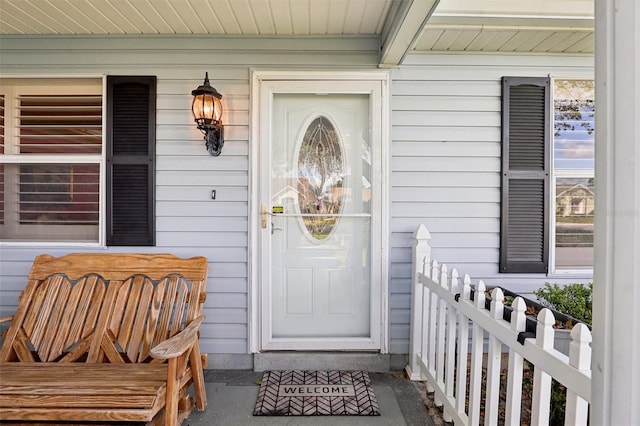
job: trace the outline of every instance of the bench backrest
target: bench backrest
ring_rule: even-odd
[[[19,300],[19,304],[0,350],[0,361],[45,362],[150,362],[149,352],[154,346],[179,332],[191,321],[201,315],[206,294],[207,260],[203,256],[186,259],[166,254],[96,254],[78,253],[55,258],[48,255],[37,256],[28,277],[28,283]]]

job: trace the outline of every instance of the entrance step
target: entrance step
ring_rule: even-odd
[[[352,353],[338,352],[334,353],[318,352],[267,352],[254,354],[254,371],[281,370],[360,370],[372,372],[386,372],[394,370],[401,370],[406,364],[406,360],[397,360],[389,354],[367,353]],[[399,361],[401,365],[395,366],[393,361]]]

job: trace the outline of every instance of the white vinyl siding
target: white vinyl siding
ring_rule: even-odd
[[[391,232],[390,307],[391,328],[390,352],[401,352],[408,346],[410,289],[410,266],[412,234],[420,223],[426,224],[431,234],[432,257],[491,286],[500,285],[526,294],[541,286],[546,281],[567,282],[567,277],[555,277],[542,274],[500,274],[498,269],[500,244],[501,126],[501,78],[506,75],[515,76],[593,78],[593,57],[579,55],[568,57],[537,55],[456,54],[416,53],[409,56],[402,67],[392,72],[391,100],[392,118]],[[570,277],[574,280],[588,279],[587,275]]]

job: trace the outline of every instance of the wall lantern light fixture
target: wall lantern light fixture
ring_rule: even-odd
[[[208,71],[205,75],[204,83],[191,92],[194,97],[192,105],[192,110],[198,129],[202,131],[208,152],[213,156],[220,156],[224,142],[224,127],[221,120],[223,110],[221,101],[222,95],[213,87],[209,84]]]

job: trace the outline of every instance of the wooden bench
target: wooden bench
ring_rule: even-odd
[[[57,258],[45,254],[36,258],[28,276],[28,281],[0,348],[0,421],[68,422],[146,422],[150,424],[179,425],[193,411],[194,402],[187,392],[193,384],[196,407],[201,411],[207,406],[203,370],[207,359],[199,351],[198,330],[203,320],[202,311],[206,293],[207,260],[203,256],[185,259],[165,254],[84,254],[76,253]]]

